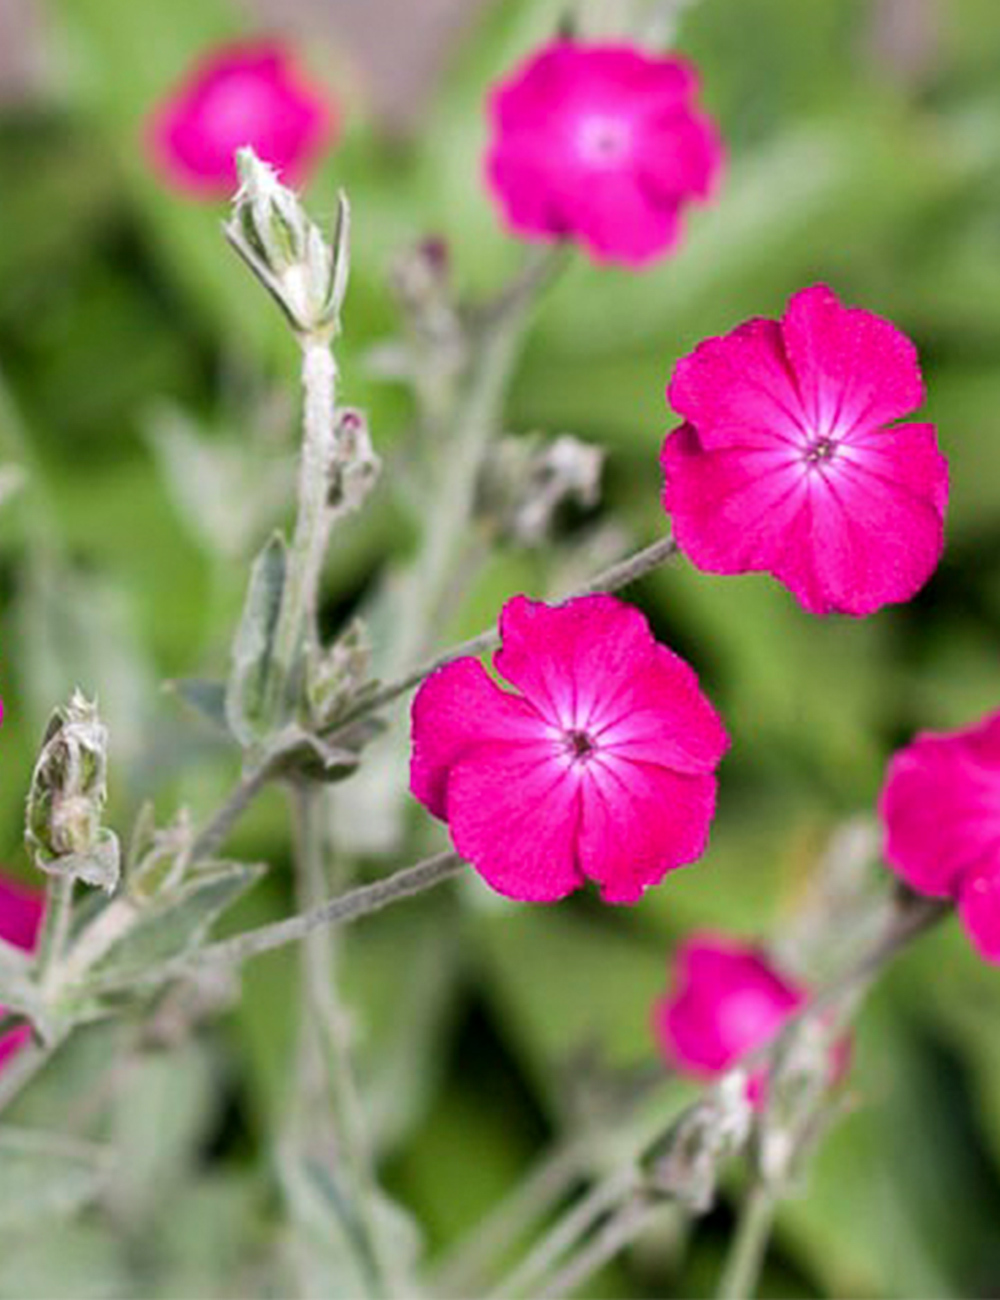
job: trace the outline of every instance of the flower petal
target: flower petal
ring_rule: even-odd
[[[792,371],[789,367],[780,326],[774,321],[756,317],[724,336],[707,339],[678,362],[666,393],[671,407],[696,428],[700,444],[707,450],[749,444],[751,430],[764,435],[764,445],[787,443],[800,446],[806,437],[805,414]]]
[[[634,673],[645,667],[655,644],[645,617],[638,610],[609,595],[600,594],[577,598],[553,607],[519,595],[505,604],[500,621],[502,646],[493,659],[498,673],[518,687],[548,721],[565,729],[585,729],[594,718],[595,710],[607,708]]]
[[[520,901],[548,903],[561,899],[584,883],[576,861],[576,835],[579,813],[578,782],[569,765],[539,754],[538,747],[518,744],[486,744],[470,752],[453,767],[447,787],[447,819],[455,847],[497,892]]]
[[[923,401],[923,389],[916,349],[910,340],[889,321],[863,309],[844,307],[826,285],[817,285],[793,295],[780,325],[786,350],[796,378],[810,427],[825,433],[833,429],[872,429],[909,414]]]
[[[1000,864],[994,862],[987,868],[973,872],[963,879],[959,890],[958,907],[961,921],[979,954],[987,961],[1000,964]]]
[[[878,803],[885,832],[884,854],[889,865],[917,892],[937,897],[954,896],[964,877],[976,872],[1000,875],[1000,712],[973,728],[949,733],[923,733],[892,757]]]
[[[446,795],[449,770],[463,755],[481,744],[496,741],[545,741],[545,725],[535,709],[526,701],[499,688],[476,659],[467,656],[445,665],[425,680],[414,699],[411,712],[412,738],[410,789],[414,796],[439,818],[446,816]]]
[[[658,883],[667,873],[700,857],[707,845],[709,826],[715,809],[716,783],[714,777],[680,775],[653,764],[635,763],[602,756],[592,762],[581,786],[581,817],[579,833],[579,865],[586,876],[600,884],[603,900],[612,903],[636,903],[648,887]]]
[[[613,709],[602,713],[600,722],[592,734],[602,751],[612,753],[616,759],[656,764],[683,774],[709,773],[716,767],[729,745],[729,739],[721,719],[700,688],[697,676],[687,663],[665,646],[655,645],[644,666],[638,669],[614,698]]]
[[[805,476],[790,460],[787,451],[735,445],[718,451],[705,450],[691,425],[683,425],[666,438],[660,459],[665,478],[664,507],[671,516],[678,545],[697,567],[712,572],[732,574],[774,568],[786,546],[786,530],[792,528],[807,498]]]
[[[819,613],[834,610],[862,617],[888,604],[906,601],[913,597],[927,581],[938,565],[944,542],[943,514],[934,500],[917,495],[891,477],[885,477],[866,460],[838,458],[827,474],[816,473],[810,477],[813,564],[824,598],[822,608],[812,610]],[[780,565],[774,574],[793,585]]]
[[[0,876],[0,939],[26,952],[32,952],[38,940],[45,910],[45,896],[43,892],[35,890],[7,877]]]

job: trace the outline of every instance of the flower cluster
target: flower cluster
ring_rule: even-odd
[[[987,960],[1000,963],[1000,710],[967,729],[943,733],[923,733],[891,759],[879,804],[885,834],[884,853],[889,866],[914,890],[922,895],[955,900],[963,924],[978,952]]]
[[[0,876],[0,941],[26,953],[33,952],[39,938],[44,912],[44,896],[6,877]],[[30,1039],[30,1029],[26,1026],[20,1026],[0,1034],[0,1070],[20,1051]],[[0,1017],[5,1009],[0,1006]]]

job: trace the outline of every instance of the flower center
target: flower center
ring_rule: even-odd
[[[631,142],[631,133],[628,123],[622,119],[610,116],[596,114],[585,118],[579,125],[577,143],[580,154],[587,163],[597,166],[608,166],[618,163],[627,155]]]
[[[837,444],[833,438],[824,436],[813,440],[806,449],[804,459],[807,464],[817,466],[832,460],[836,454]]]
[[[565,739],[566,747],[572,757],[573,761],[584,761],[595,751],[596,747],[592,739],[586,732],[579,730],[573,730],[565,733]]]

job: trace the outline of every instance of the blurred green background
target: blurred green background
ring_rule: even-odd
[[[891,317],[916,340],[953,485],[946,559],[916,601],[861,622],[812,620],[769,578],[714,579],[676,564],[633,591],[661,635],[695,664],[734,735],[709,855],[628,911],[580,898],[548,910],[503,905],[464,887],[360,925],[341,951],[366,1099],[379,1134],[384,1184],[423,1226],[432,1253],[451,1245],[574,1118],[595,1056],[607,1067],[646,1067],[656,1060],[648,1022],[676,938],[696,924],[770,936],[796,908],[826,837],[843,816],[871,808],[888,754],[918,728],[964,725],[1000,700],[1000,6],[993,0],[699,0],[681,14],[677,45],[701,67],[705,102],[720,122],[730,161],[718,203],[692,216],[679,254],[642,275],[575,264],[538,315],[508,406],[511,430],[571,431],[608,449],[604,515],[640,545],[663,530],[656,456],[668,419],[662,392],[674,361],[700,338],[754,314],[776,314],[794,289],[823,278],[845,299]],[[141,145],[145,114],[214,42],[283,26],[343,106],[345,134],[307,193],[313,213],[331,214],[337,185],[350,192],[354,215],[353,275],[340,354],[345,399],[366,407],[389,473],[368,512],[335,539],[324,616],[332,629],[415,542],[420,514],[393,486],[392,463],[412,417],[405,390],[375,377],[367,354],[397,327],[387,273],[393,257],[424,233],[446,239],[463,292],[495,290],[518,262],[479,183],[484,87],[557,25],[560,0],[497,0],[479,5],[291,5],[255,13],[224,0],[48,0],[41,12],[10,0],[0,118],[0,462],[28,476],[0,507],[0,689],[7,709],[0,741],[0,850],[10,871],[28,871],[20,844],[23,801],[44,719],[74,684],[97,694],[113,732],[113,822],[124,833],[145,796],[165,819],[180,798],[202,813],[226,790],[234,760],[159,687],[164,678],[222,674],[250,555],[282,513],[260,485],[295,449],[295,351],[278,314],[223,244],[219,208],[170,194],[148,168]],[[950,924],[901,959],[860,1021],[851,1110],[782,1214],[763,1293],[851,1296],[990,1296],[1000,1287],[1000,972],[981,965]],[[145,1055],[114,1092],[110,1133],[122,1158],[112,1191],[80,1217],[18,1224],[0,1233],[0,1295],[239,1295],[254,1289],[281,1216],[269,1168],[293,1050],[295,955],[282,952],[247,970],[240,1006],[170,1051]],[[732,1222],[725,1202],[688,1238],[648,1243],[593,1281],[587,1294],[685,1296],[710,1292]],[[239,910],[244,925],[290,908],[282,799],[271,794],[238,831],[233,849],[274,868]],[[83,1033],[21,1110],[55,1128],[89,1097],[117,1031]],[[491,559],[445,640],[479,630],[514,589],[544,590],[546,556],[518,553]],[[414,808],[410,853],[367,866],[383,872],[440,841]],[[622,6],[591,4],[589,20],[611,28]]]

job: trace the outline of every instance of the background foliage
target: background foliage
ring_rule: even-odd
[[[953,484],[947,558],[918,600],[860,623],[810,620],[769,578],[714,579],[673,565],[635,593],[661,635],[694,662],[732,729],[719,816],[707,858],[629,911],[574,898],[552,910],[503,905],[471,884],[367,922],[345,938],[342,957],[367,1099],[379,1130],[384,1181],[442,1250],[511,1184],[586,1099],[587,1062],[655,1068],[648,1016],[675,939],[695,924],[767,935],[801,902],[817,852],[840,817],[872,806],[887,755],[917,728],[962,725],[997,704],[1000,660],[1000,8],[991,0],[701,0],[684,15],[678,44],[697,62],[731,157],[719,203],[694,217],[680,255],[642,276],[575,265],[542,310],[508,410],[512,429],[574,432],[609,449],[605,512],[639,544],[662,530],[656,456],[668,418],[661,393],[675,359],[700,338],[752,314],[776,314],[791,290],[824,278],[846,299],[890,316],[917,341]],[[294,347],[273,308],[222,244],[217,209],[165,193],[140,148],[143,116],[209,43],[247,33],[246,20],[223,0],[50,0],[50,91],[0,115],[0,460],[29,476],[0,512],[1,849],[10,870],[28,871],[20,843],[24,791],[45,715],[76,684],[98,695],[113,734],[112,818],[124,833],[142,798],[208,810],[233,774],[232,758],[158,686],[164,678],[221,671],[242,595],[246,559],[277,518],[271,501],[249,519],[242,504],[295,448]],[[279,1218],[270,1160],[293,1040],[295,957],[281,952],[247,969],[240,1005],[180,1044],[129,1056],[122,1026],[83,1033],[20,1106],[17,1116],[83,1124],[110,1053],[127,1058],[109,1110],[116,1168],[98,1204],[77,1217],[6,1182],[0,1189],[0,1296],[241,1294],[254,1285]],[[899,962],[863,1014],[852,1081],[857,1102],[780,1221],[765,1294],[992,1295],[1000,1279],[1000,981],[947,925]],[[346,399],[365,406],[389,472],[364,516],[340,534],[329,564],[325,618],[332,628],[356,607],[381,572],[411,547],[422,508],[392,489],[410,418],[404,391],[373,376],[366,357],[395,324],[386,270],[393,256],[424,231],[446,238],[462,288],[495,288],[517,260],[479,184],[483,86],[553,28],[562,6],[549,0],[501,0],[470,25],[427,109],[405,134],[382,134],[341,54],[314,60],[345,105],[346,135],[308,194],[313,212],[331,213],[337,185],[350,191],[357,233],[341,357]],[[723,1204],[691,1241],[650,1242],[593,1284],[594,1294],[699,1295],[712,1286],[731,1217]],[[234,924],[280,915],[291,907],[280,798],[270,795],[239,830],[234,850],[273,869],[240,907]],[[443,641],[479,630],[513,589],[543,590],[548,556],[502,554],[491,560]],[[226,456],[233,476],[211,491],[195,437]],[[415,807],[408,859],[437,841]],[[88,1150],[53,1152],[85,1185]],[[341,816],[359,818],[345,785]]]

